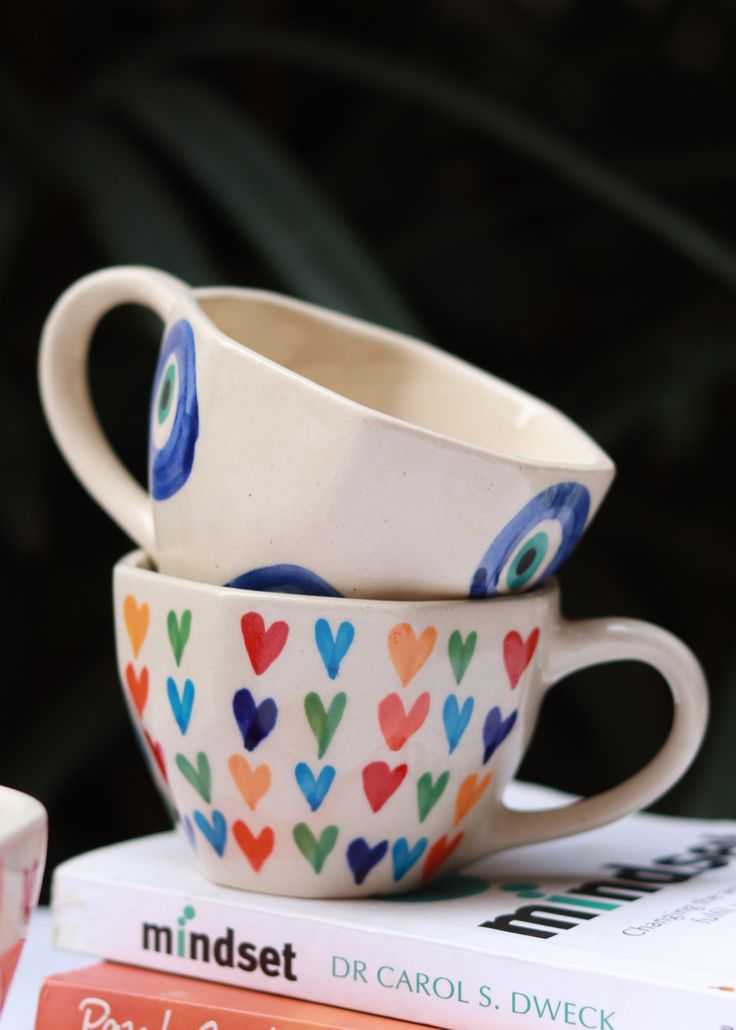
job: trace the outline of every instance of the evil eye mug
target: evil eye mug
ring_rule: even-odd
[[[682,642],[651,624],[620,618],[568,622],[559,614],[559,592],[554,580],[531,592],[475,601],[371,601],[272,594],[211,586],[159,574],[140,551],[119,562],[114,573],[115,628],[119,673],[131,717],[154,778],[181,828],[184,844],[205,875],[225,885],[283,895],[334,897],[405,891],[494,851],[589,830],[646,805],[668,789],[689,765],[703,738],[707,709],[706,686],[698,663]],[[617,787],[557,809],[528,812],[509,810],[502,798],[529,745],[544,696],[553,684],[578,668],[629,659],[649,663],[665,677],[675,702],[672,728],[664,745],[643,769]]]
[[[126,267],[103,270],[78,281],[57,301],[43,329],[39,379],[47,418],[63,454],[87,489],[166,573],[213,584],[296,593],[394,598],[482,597],[531,587],[557,571],[571,552],[604,497],[615,471],[612,462],[582,430],[553,408],[494,377],[415,339],[295,300],[260,291],[219,287],[193,290],[174,277],[153,269]],[[147,493],[121,465],[100,429],[88,390],[86,357],[94,327],[104,312],[123,302],[139,302],[157,311],[165,326],[150,407],[149,489]]]
[[[0,787],[0,1013],[3,1006],[22,948],[29,920],[40,890],[46,851],[47,827],[47,815],[41,803],[28,795],[6,787]]]

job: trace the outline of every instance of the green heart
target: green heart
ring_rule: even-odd
[[[319,874],[327,858],[335,846],[338,834],[338,828],[334,825],[327,826],[323,831],[318,841],[305,823],[299,823],[293,829],[293,836],[296,844],[302,854],[312,866],[315,872]]]
[[[197,768],[195,768],[183,754],[176,754],[176,763],[181,772],[207,804],[211,803],[211,772],[207,755],[200,751],[197,756]]]
[[[190,634],[191,626],[191,612],[188,608],[182,614],[180,619],[177,618],[176,613],[172,610],[168,611],[167,622],[167,626],[169,638],[177,666],[179,666],[184,650]]]
[[[446,771],[439,776],[433,785],[432,776],[430,772],[423,774],[418,781],[417,788],[418,807],[420,820],[421,823],[432,809],[439,799],[444,791],[450,776],[449,771]]]
[[[347,698],[345,692],[340,692],[333,699],[327,711],[317,693],[311,692],[304,698],[304,707],[308,722],[318,744],[318,758],[323,757],[342,718],[346,704]]]
[[[477,641],[477,631],[470,631],[464,642],[459,631],[455,629],[449,638],[448,651],[456,682],[459,686],[473,656]]]

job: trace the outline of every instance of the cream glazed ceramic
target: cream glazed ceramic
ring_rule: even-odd
[[[45,809],[37,800],[18,791],[0,786],[0,1012],[3,1005],[20,954],[31,913],[37,901],[41,884],[46,851],[47,821]]]
[[[177,814],[196,861],[207,877],[230,886],[280,894],[333,897],[404,891],[484,855],[517,845],[572,834],[598,826],[650,803],[682,774],[699,748],[706,722],[707,692],[700,666],[686,646],[661,628],[619,617],[569,623],[559,615],[559,591],[554,581],[532,592],[478,601],[388,602],[268,594],[209,586],[156,573],[140,551],[119,562],[113,577],[118,666],[130,712],[158,785]],[[674,699],[674,721],[668,740],[647,766],[620,786],[559,809],[524,813],[505,808],[502,797],[528,746],[546,690],[572,671],[589,665],[636,659],[653,665],[666,679]]]
[[[559,570],[595,513],[615,474],[612,462],[583,431],[552,407],[436,348],[391,331],[271,293],[221,287],[193,290],[172,276],[147,268],[125,267],[99,271],[77,282],[59,298],[44,327],[40,359],[40,383],[47,419],[63,453],[86,488],[166,573],[204,582],[280,592],[391,598],[478,597],[531,587]],[[166,324],[150,409],[149,493],[122,467],[100,430],[88,390],[85,359],[95,324],[106,311],[128,301],[150,306]]]

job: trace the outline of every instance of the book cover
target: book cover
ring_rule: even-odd
[[[413,1024],[319,1004],[112,963],[100,963],[74,971],[47,977],[40,992],[35,1030],[189,1030],[408,1030]]]
[[[201,878],[186,852],[186,842],[173,831],[101,849],[60,865],[54,877],[53,906],[56,945],[128,963],[459,1030],[576,1026],[591,1030],[711,1030],[736,1030],[736,823],[638,815],[579,836],[495,855],[413,895],[358,900],[326,901],[267,896],[220,887]]]

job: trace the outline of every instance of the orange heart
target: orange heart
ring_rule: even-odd
[[[447,838],[444,834],[434,843],[427,854],[422,871],[422,881],[426,881],[434,874],[441,864],[447,860],[460,843],[464,835],[464,832],[459,832],[453,839],[448,842]]]
[[[139,715],[142,716],[147,701],[149,685],[149,676],[147,667],[143,667],[139,676],[136,672],[132,663],[128,663],[125,670],[125,674],[127,685]]]
[[[271,853],[275,842],[273,828],[265,827],[256,837],[242,820],[238,820],[233,823],[233,834],[239,846],[255,871],[258,872],[265,861]]]
[[[477,774],[473,773],[467,776],[461,784],[456,796],[454,825],[458,824],[481,797],[487,788],[492,778],[492,772],[489,771],[479,782],[477,778]]]
[[[411,625],[407,623],[397,624],[388,634],[388,648],[391,659],[404,687],[406,687],[423,666],[431,654],[436,642],[437,632],[434,627],[427,627],[418,638]]]
[[[271,772],[268,765],[262,764],[253,769],[248,761],[243,756],[235,754],[229,757],[228,764],[231,775],[241,795],[251,810],[255,810],[258,802],[267,792],[271,784]]]
[[[393,693],[384,698],[379,705],[379,723],[386,743],[390,750],[395,751],[400,750],[409,738],[421,728],[429,712],[430,696],[428,692],[424,692],[417,699],[407,714],[400,697],[397,693]]]
[[[125,623],[134,654],[137,657],[148,631],[150,614],[149,604],[145,602],[138,606],[134,595],[127,595],[124,600],[123,607]]]

